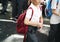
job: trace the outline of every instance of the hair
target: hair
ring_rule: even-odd
[[[28,0],[28,7],[31,3],[31,0]]]

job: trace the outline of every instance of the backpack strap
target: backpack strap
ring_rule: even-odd
[[[30,20],[29,18],[29,22],[32,18],[33,14],[33,9],[31,7],[27,8],[32,10],[32,14]],[[24,34],[24,38],[23,42],[26,42],[26,35],[27,33]]]
[[[43,7],[42,9],[42,7],[44,6],[40,5],[39,7],[42,12]]]
[[[56,8],[58,8],[57,5],[58,7],[59,1],[60,0],[57,0],[57,2],[56,6],[57,4]]]
[[[60,0],[57,0],[57,6],[59,2],[59,1]]]
[[[50,0],[50,4],[52,1],[53,0]]]
[[[32,14],[30,19],[28,20],[30,21],[32,19],[33,13],[34,12],[32,8],[33,7],[30,7],[28,8],[32,10]]]

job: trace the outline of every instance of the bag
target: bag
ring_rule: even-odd
[[[18,18],[16,27],[17,33],[22,34],[24,35],[24,39],[23,42],[26,42],[26,34],[28,30],[28,25],[26,25],[25,26],[24,21],[26,14],[26,10],[25,12],[21,14]],[[32,14],[30,20],[32,19],[33,14],[33,10],[30,6],[29,9],[32,9]]]
[[[45,12],[46,17],[50,18],[52,14],[51,4],[52,0],[48,0],[46,3],[46,7]]]
[[[16,27],[17,33],[22,34],[26,35],[25,34],[27,33],[28,29],[28,25],[26,25],[25,26],[24,21],[26,14],[26,10],[25,12],[21,14],[18,18]],[[32,14],[30,19],[30,21],[33,15],[33,9],[31,7],[28,9],[32,9]]]
[[[48,0],[47,4],[46,2],[46,7],[45,11],[46,17],[50,18],[52,14],[51,4],[52,0]],[[56,0],[57,4],[55,5],[58,5],[59,1],[60,0]]]

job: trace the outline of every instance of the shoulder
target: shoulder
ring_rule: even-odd
[[[52,0],[52,4],[51,2],[52,7],[50,8],[55,9],[56,9],[57,0]]]
[[[32,9],[28,8],[26,12],[26,17],[29,18],[30,18],[32,13]]]
[[[26,15],[31,15],[32,13],[32,9],[30,9],[30,7],[29,7],[26,12]],[[31,8],[32,8],[33,7],[31,7]]]
[[[35,6],[32,2],[29,7],[32,7],[30,8],[35,9]]]
[[[28,13],[29,11],[29,13],[33,11],[31,10],[34,10],[33,4],[31,3],[27,10]]]
[[[28,8],[26,13],[29,13],[33,11],[29,8]]]

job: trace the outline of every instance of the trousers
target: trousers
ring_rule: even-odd
[[[52,24],[51,23],[50,28],[48,39],[48,42],[56,42],[57,40],[58,34],[59,24]]]
[[[29,26],[28,29],[27,35],[26,42],[38,42],[38,39],[36,35],[37,27]]]

